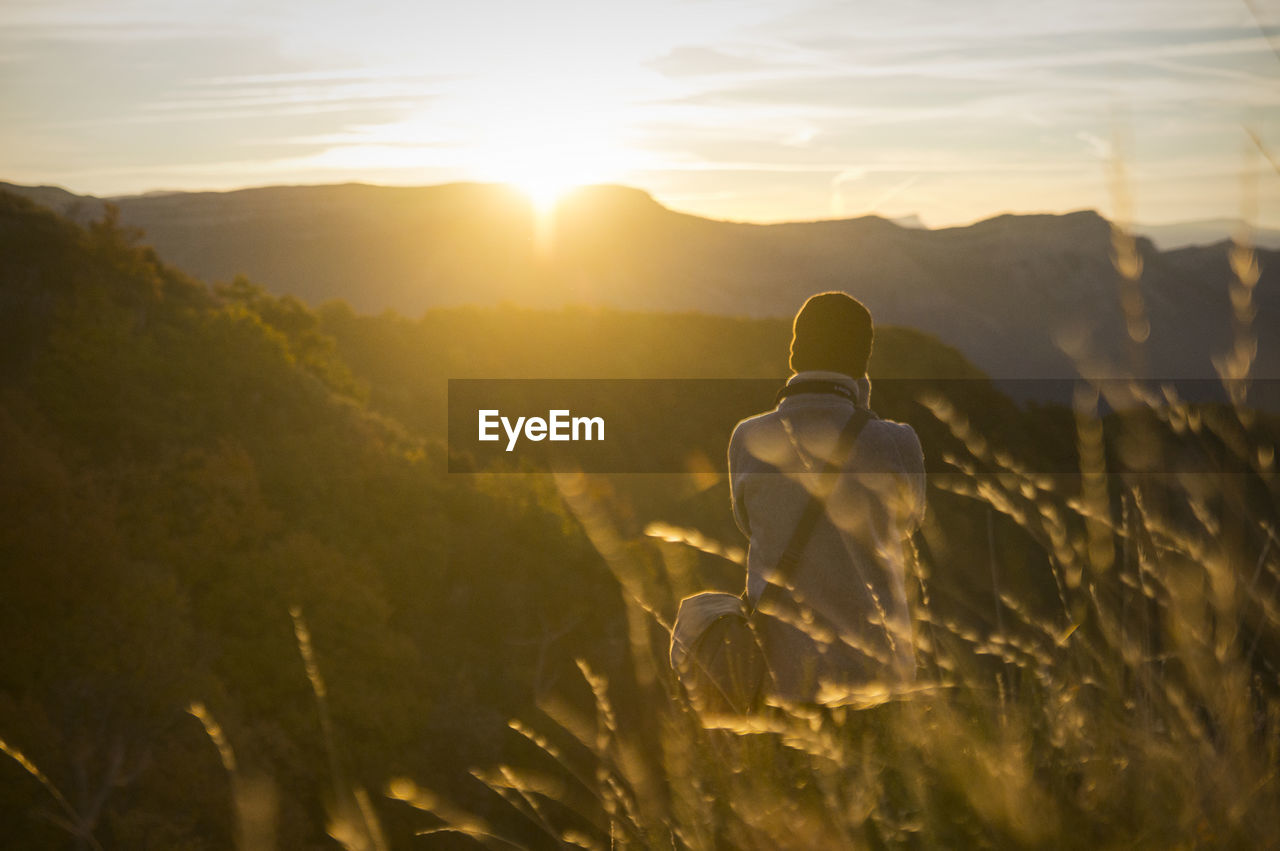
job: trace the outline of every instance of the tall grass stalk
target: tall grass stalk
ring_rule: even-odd
[[[921,675],[914,685],[828,692],[816,705],[773,703],[757,717],[709,716],[690,703],[664,662],[673,605],[691,580],[680,542],[706,557],[739,553],[692,530],[653,525],[646,536],[628,540],[613,523],[612,495],[585,476],[560,477],[560,492],[618,580],[627,606],[632,660],[645,673],[623,690],[583,663],[579,670],[594,703],[594,716],[548,694],[540,722],[513,721],[512,730],[538,748],[539,766],[499,766],[482,774],[545,841],[559,846],[706,849],[1013,847],[1087,848],[1265,847],[1280,833],[1280,684],[1274,667],[1256,654],[1280,640],[1280,554],[1264,503],[1276,504],[1276,484],[1256,462],[1249,469],[1268,495],[1244,494],[1244,474],[1164,475],[1152,470],[1150,452],[1129,455],[1124,432],[1140,414],[1142,435],[1195,441],[1227,431],[1214,413],[1132,380],[1124,393],[1139,406],[1118,418],[1119,435],[1103,435],[1099,387],[1086,384],[1075,405],[1081,473],[1072,480],[1042,476],[980,437],[947,399],[921,400],[968,451],[931,484],[1015,524],[1041,547],[1056,606],[1022,598],[1006,580],[1023,567],[1006,563],[989,533],[996,611],[942,605],[929,587],[947,563],[917,565],[914,640]],[[418,803],[453,829],[494,848],[520,843],[514,836],[497,839],[476,825],[471,815]],[[1238,460],[1257,459],[1253,432],[1236,426],[1237,442],[1223,445]],[[620,693],[640,702],[623,714],[615,704]]]
[[[235,830],[236,846],[241,851],[268,851],[276,847],[277,792],[274,783],[266,776],[243,773],[225,731],[203,702],[192,702],[187,711],[200,722],[208,738],[215,747],[230,783]]]
[[[62,815],[49,814],[45,817],[53,824],[64,830],[82,844],[98,851],[103,851],[93,832],[93,820],[83,815],[72,805],[61,791],[37,765],[19,749],[0,738],[0,752],[12,759],[47,791],[57,805]]]
[[[330,766],[332,794],[329,804],[329,821],[327,827],[329,835],[349,851],[385,851],[387,845],[378,819],[366,790],[349,782],[341,764],[324,682],[312,643],[310,632],[300,607],[294,605],[290,610],[296,641],[315,700],[320,721],[323,740]]]

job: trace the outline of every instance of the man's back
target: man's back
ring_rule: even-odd
[[[780,695],[797,701],[820,697],[819,685],[857,687],[872,681],[900,681],[914,677],[914,659],[906,597],[904,542],[923,516],[925,483],[922,450],[914,432],[908,425],[875,419],[865,425],[827,502],[827,516],[814,530],[786,594],[779,587],[760,599],[794,530],[822,465],[833,455],[838,437],[857,405],[866,407],[870,384],[839,373],[807,371],[796,374],[788,384],[817,379],[837,383],[852,391],[853,400],[837,393],[801,393],[786,397],[774,410],[738,423],[729,446],[729,465],[734,514],[741,529],[750,539],[746,590],[753,601],[761,600],[758,629]]]

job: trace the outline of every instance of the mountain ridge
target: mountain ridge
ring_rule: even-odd
[[[512,303],[538,307],[581,304],[651,311],[697,311],[728,316],[787,317],[813,292],[839,288],[858,295],[881,323],[918,328],[954,345],[994,378],[1070,378],[1082,368],[1114,374],[1130,364],[1110,222],[1091,209],[1061,214],[1004,214],[969,225],[929,230],[910,228],[878,216],[772,224],[715,221],[669,210],[641,189],[608,185],[583,188],[563,199],[549,228],[535,220],[533,206],[515,190],[498,184],[457,183],[421,188],[353,183],[114,198],[123,224],[140,228],[165,259],[205,280],[230,280],[241,273],[278,294],[292,294],[311,304],[343,299],[362,312],[396,311],[414,316],[433,306]],[[1142,370],[1153,377],[1215,378],[1213,359],[1230,351],[1236,333],[1227,243],[1162,251],[1141,235],[1133,246],[1144,267],[1140,284],[1151,327]],[[1258,249],[1263,280],[1253,290],[1258,351],[1256,375],[1280,378],[1280,312],[1274,252]],[[92,218],[105,201],[52,187],[16,188],[19,193],[83,219]],[[1083,346],[1090,366],[1063,350]]]
[[[0,188],[18,193],[51,207],[89,201],[104,203],[128,202],[135,199],[155,199],[173,196],[219,196],[275,190],[295,190],[364,187],[377,190],[410,191],[433,190],[446,187],[493,187],[520,197],[520,191],[504,184],[479,181],[462,181],[425,185],[392,185],[353,181],[318,184],[277,184],[229,189],[188,190],[176,189],[159,189],[138,193],[99,195],[77,193],[58,184],[27,185],[0,181]],[[1128,229],[1137,236],[1146,238],[1163,251],[1214,244],[1229,240],[1240,230],[1248,231],[1255,246],[1272,250],[1280,250],[1280,229],[1250,226],[1241,219],[1209,218],[1174,222],[1134,223]],[[930,227],[917,213],[891,217],[873,213],[835,218],[793,219],[771,222],[710,218],[668,207],[657,200],[646,190],[621,184],[594,184],[571,190],[569,194],[601,188],[621,190],[639,195],[673,214],[726,223],[764,226],[856,221],[877,218],[905,229],[936,231],[962,229],[1004,217],[1070,216],[1076,213],[1097,213],[1091,208],[1055,213],[997,213],[969,222]]]

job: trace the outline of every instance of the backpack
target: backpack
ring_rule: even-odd
[[[696,709],[710,714],[752,714],[760,708],[772,679],[765,656],[753,624],[755,607],[744,592],[741,596],[722,592],[702,592],[681,600],[672,632],[670,659],[672,667]],[[811,494],[767,589],[786,582],[798,568],[801,555],[818,520],[825,511],[825,503],[835,483],[833,479]],[[874,414],[858,407],[842,431],[833,458],[827,461],[823,473],[835,473],[843,466],[862,428]]]
[[[760,644],[755,634],[745,597],[722,592],[703,592],[681,600],[673,630],[670,654],[671,664],[695,708],[704,713],[721,714],[750,714],[758,709],[766,690],[766,683],[771,679]]]

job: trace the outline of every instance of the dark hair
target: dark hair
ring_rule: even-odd
[[[795,372],[810,370],[835,371],[858,379],[864,375],[871,355],[874,333],[870,312],[862,303],[845,293],[832,291],[810,296],[795,317],[790,352],[790,367]]]

